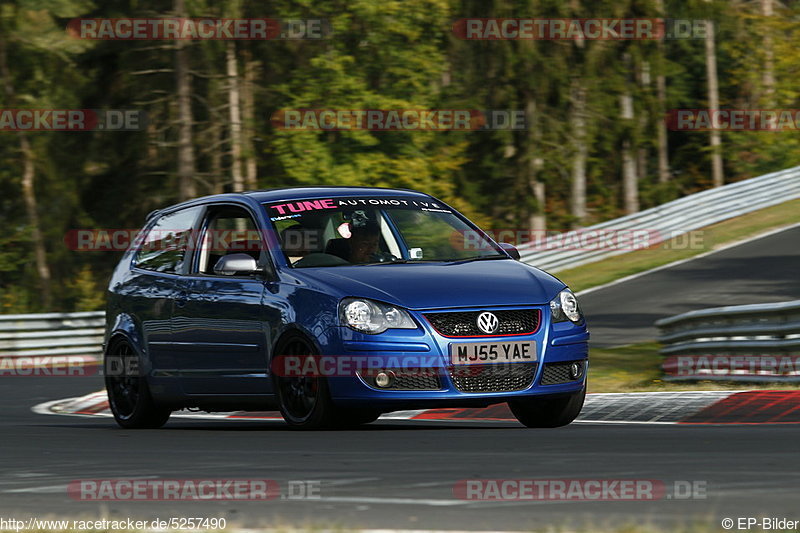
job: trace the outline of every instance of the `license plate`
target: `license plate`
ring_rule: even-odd
[[[472,343],[451,343],[450,348],[451,363],[458,365],[500,363],[533,362],[537,360],[536,343],[528,341],[514,341],[512,342]]]

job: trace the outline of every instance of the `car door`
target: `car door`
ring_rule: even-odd
[[[268,349],[272,342],[273,327],[281,315],[273,307],[262,305],[268,280],[265,272],[272,272],[270,260],[253,216],[245,206],[227,204],[208,206],[201,225],[199,244],[190,271],[179,280],[179,288],[172,319],[173,347],[178,361],[180,379],[184,392],[191,395],[270,394],[272,389],[268,374]],[[229,276],[216,274],[214,267],[219,258],[228,253],[245,253],[257,260],[262,272]]]
[[[133,259],[131,280],[126,284],[125,295],[130,312],[141,324],[144,346],[149,356],[151,373],[156,377],[169,376],[176,365],[172,348],[172,336],[170,324],[174,302],[178,289],[179,274],[183,271],[189,250],[192,235],[203,207],[191,207],[166,214],[158,218],[148,229]]]

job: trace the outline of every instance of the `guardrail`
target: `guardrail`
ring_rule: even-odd
[[[590,232],[641,230],[649,232],[648,244],[653,245],[724,220],[800,197],[800,166],[702,191],[640,212],[581,229],[581,233],[586,235]],[[599,245],[589,250],[593,244],[601,244],[601,238],[584,240],[580,249],[566,249],[557,247],[561,236],[545,240],[537,245],[540,250],[531,250],[531,245],[520,245],[521,260],[536,267],[554,272],[589,263],[631,251],[630,249],[616,249]]]
[[[664,345],[659,352],[667,358],[663,365],[667,379],[706,379],[752,381],[800,381],[800,300],[777,303],[720,307],[693,311],[660,320],[654,324],[660,329],[659,341]]]
[[[99,359],[102,354],[102,346],[105,324],[104,311],[92,312],[62,313],[0,315],[0,358],[40,357],[78,355],[95,357]]]

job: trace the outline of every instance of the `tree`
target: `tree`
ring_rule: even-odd
[[[176,40],[175,45],[175,80],[177,95],[179,131],[178,144],[178,165],[177,172],[179,187],[178,196],[180,200],[186,200],[196,196],[195,175],[196,171],[193,138],[193,116],[191,102],[192,85],[187,44],[182,40]],[[187,13],[184,0],[174,0],[173,10],[177,16],[183,18],[187,17]]]
[[[40,10],[37,2],[21,0],[0,6],[0,75],[2,79],[5,108],[15,108],[21,105],[28,107],[43,107],[62,102],[60,87],[52,83],[37,83],[37,78],[45,68],[62,68],[70,63],[70,55],[79,53],[87,48],[89,44],[73,42],[57,25],[54,16],[76,16],[85,7],[78,2],[65,1],[60,3],[56,12]],[[17,138],[22,170],[20,186],[33,249],[33,260],[38,281],[39,300],[41,309],[49,310],[53,303],[51,267],[48,263],[46,237],[40,217],[40,199],[37,190],[37,168],[46,164],[38,159],[49,157],[41,142],[33,143],[28,132],[18,131]],[[11,70],[9,59],[13,53],[18,62],[22,56],[32,63],[30,71],[24,75]]]
[[[719,83],[717,69],[717,63],[715,39],[715,26],[713,20],[706,19],[705,56],[706,70],[708,93],[708,108],[714,110],[719,109]],[[718,129],[711,129],[709,134],[712,165],[712,180],[715,187],[723,185],[724,181],[721,142],[721,135]]]

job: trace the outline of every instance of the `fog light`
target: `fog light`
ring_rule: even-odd
[[[581,363],[573,362],[570,367],[570,376],[573,380],[578,379],[582,376],[583,368]]]
[[[375,383],[378,387],[384,388],[388,387],[393,383],[394,379],[394,373],[391,371],[381,371],[376,374],[374,379]]]

